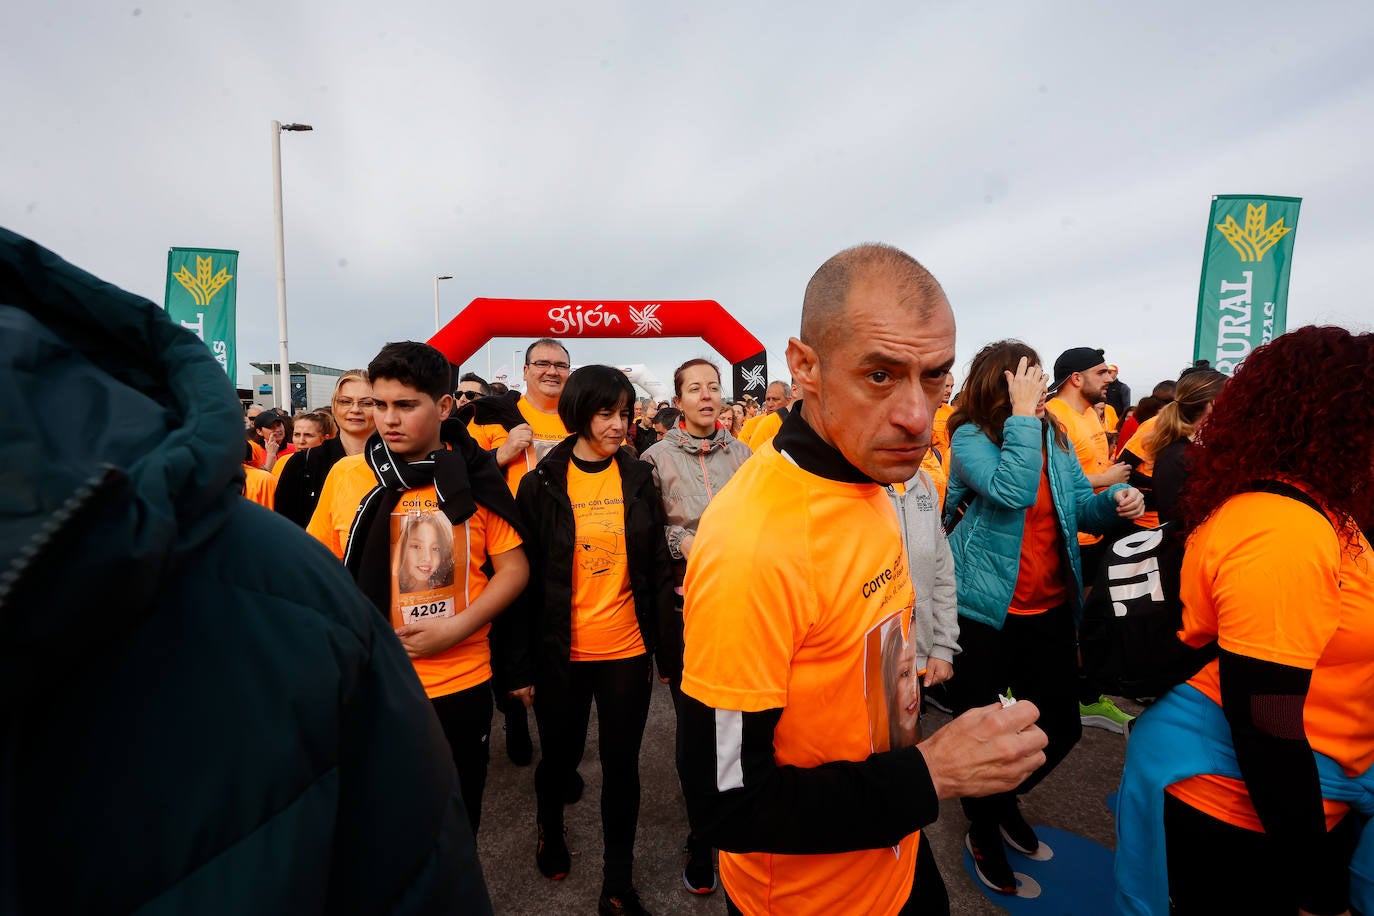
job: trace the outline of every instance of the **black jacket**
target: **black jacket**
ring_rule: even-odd
[[[320,493],[327,475],[337,461],[345,456],[344,444],[336,437],[326,440],[318,446],[304,450],[284,466],[277,482],[274,499],[274,508],[276,512],[288,518],[303,529],[307,527],[317,506]]]
[[[197,336],[175,325],[161,308],[84,273],[30,242],[0,229],[0,385],[27,409],[0,411],[0,673],[0,913],[490,913],[447,742],[398,641],[334,557],[291,522],[243,499],[242,414],[226,374]]]
[[[509,654],[504,666],[507,690],[532,684],[538,689],[559,688],[567,682],[571,648],[572,592],[572,567],[574,556],[575,522],[567,490],[567,475],[576,436],[571,436],[553,448],[520,482],[516,503],[529,536],[525,548],[531,567],[529,584],[507,622],[523,634],[501,648]],[[663,534],[661,504],[652,477],[652,467],[621,449],[615,456],[622,482],[625,520],[625,538],[631,585],[641,636],[648,651],[656,654],[661,675],[676,674],[661,648],[672,643],[662,638],[674,616],[671,560]]]

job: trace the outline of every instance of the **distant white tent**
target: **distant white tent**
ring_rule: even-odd
[[[618,365],[632,383],[647,393],[652,398],[657,401],[670,400],[673,393],[670,387],[661,382],[644,364]]]

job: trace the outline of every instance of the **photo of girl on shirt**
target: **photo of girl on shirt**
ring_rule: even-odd
[[[453,585],[455,558],[452,526],[440,510],[428,511],[412,511],[405,514],[397,541],[399,547],[395,555],[395,574],[398,590],[402,594],[442,589]]]

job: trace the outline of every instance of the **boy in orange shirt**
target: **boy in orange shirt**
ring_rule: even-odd
[[[449,741],[472,828],[477,831],[488,762],[489,731],[493,711],[491,657],[488,636],[493,620],[519,595],[529,577],[513,499],[493,459],[472,440],[461,421],[448,419],[453,407],[448,359],[426,343],[388,343],[370,365],[376,427],[362,454],[344,457],[330,470],[307,530],[342,559],[361,589],[390,621],[411,660]]]

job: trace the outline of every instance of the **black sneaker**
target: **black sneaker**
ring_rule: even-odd
[[[983,884],[999,893],[1013,895],[1017,892],[1017,881],[1007,859],[997,824],[971,824],[966,839],[966,846],[973,858],[976,875]]]
[[[544,826],[539,824],[536,857],[537,866],[542,875],[551,880],[563,880],[570,872],[570,856],[565,837],[566,828],[547,834]]]
[[[612,893],[603,888],[598,904],[598,916],[651,916],[650,912],[643,907],[635,890],[632,887],[620,892]]]
[[[506,750],[508,757],[515,765],[523,767],[531,764],[533,749],[525,712],[522,706],[518,712],[506,716],[504,725]]]
[[[1000,822],[999,827],[1001,836],[1012,849],[1026,856],[1033,856],[1038,852],[1040,845],[1038,838],[1032,828],[1025,820],[1018,807],[1013,808],[1007,817]]]
[[[683,884],[691,894],[706,895],[713,893],[718,887],[718,878],[714,864],[711,847],[693,835],[689,835],[686,846],[688,860],[682,874]]]
[[[582,798],[586,784],[578,771],[574,770],[565,788],[563,801],[565,805],[570,805],[575,804]]]

